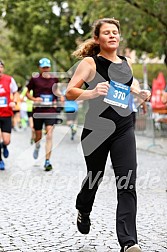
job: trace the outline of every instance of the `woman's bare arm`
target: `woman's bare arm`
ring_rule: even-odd
[[[94,89],[90,90],[83,90],[82,87],[83,83],[92,80],[95,75],[95,70],[96,72],[94,60],[90,57],[86,57],[80,62],[71,80],[68,85],[66,93],[66,96],[68,100],[84,100],[93,99],[99,96],[100,95],[106,95],[108,90],[109,86],[108,82],[105,82],[97,83],[97,85]]]

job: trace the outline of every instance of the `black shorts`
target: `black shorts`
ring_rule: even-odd
[[[42,118],[38,119],[40,118],[34,118],[33,116],[34,129],[37,130],[42,130],[43,126],[43,125],[47,126],[51,125],[49,126],[53,126],[53,125],[62,123],[62,119],[54,118]]]
[[[27,112],[28,118],[33,117],[33,112]]]
[[[0,117],[0,126],[1,132],[11,133],[12,125],[12,118],[10,117]]]
[[[20,112],[20,110],[16,110],[14,111],[13,112],[14,116],[15,114]]]

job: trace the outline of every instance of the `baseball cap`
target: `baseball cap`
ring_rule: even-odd
[[[45,58],[43,58],[39,60],[39,65],[41,68],[46,67],[51,67],[51,63],[49,59]]]
[[[4,63],[0,60],[0,65],[4,67]]]

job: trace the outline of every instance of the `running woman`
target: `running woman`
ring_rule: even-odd
[[[68,100],[89,100],[89,109],[86,115],[84,127],[81,138],[83,151],[87,168],[87,175],[82,184],[82,188],[77,197],[76,202],[76,207],[78,211],[77,225],[79,231],[83,234],[88,234],[90,230],[90,216],[97,191],[104,174],[106,161],[109,153],[114,171],[117,191],[116,229],[119,243],[121,248],[121,252],[142,252],[138,244],[136,226],[136,211],[137,207],[136,184],[136,170],[137,166],[136,157],[136,148],[133,121],[130,109],[128,107],[128,103],[130,92],[134,92],[144,100],[150,99],[150,92],[147,90],[139,90],[133,86],[133,78],[130,59],[118,55],[117,50],[119,46],[120,38],[120,26],[119,21],[109,18],[105,18],[95,21],[93,28],[93,38],[86,41],[74,52],[74,55],[82,59],[74,73],[67,87],[66,96]],[[81,89],[85,82],[87,89]],[[121,181],[126,178],[127,183]]]

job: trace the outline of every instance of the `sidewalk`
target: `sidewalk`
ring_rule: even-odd
[[[29,129],[22,132],[12,132],[12,140],[9,148],[10,154],[9,158],[5,159],[6,171],[0,171],[0,252],[120,252],[120,247],[117,240],[115,227],[116,209],[117,200],[114,174],[109,158],[107,161],[104,179],[99,188],[91,215],[91,232],[87,235],[83,235],[78,232],[76,225],[77,210],[75,208],[76,197],[81,187],[81,183],[86,174],[86,168],[80,144],[80,137],[81,129],[79,127],[75,140],[71,141],[68,127],[59,125],[55,127],[53,141],[53,149],[51,161],[54,167],[53,171],[46,173],[43,168],[45,157],[44,149],[45,143],[45,136],[42,141],[38,159],[34,161],[32,153],[34,149],[34,145],[30,145],[30,139],[31,133]],[[151,142],[148,138],[136,136],[137,144],[138,169],[137,180],[138,202],[137,227],[138,231],[138,240],[143,252],[167,252],[167,228],[166,224],[167,216],[166,208],[167,202],[167,194],[166,190],[167,186],[167,155],[159,155],[159,147],[155,146],[151,147],[146,151]],[[159,140],[157,142],[163,144],[163,150],[165,150],[167,143]]]
[[[167,156],[167,138],[161,137],[152,138],[150,137],[140,135],[137,133],[135,133],[136,137],[136,145],[138,150],[142,150],[148,152],[155,153],[161,155]]]

